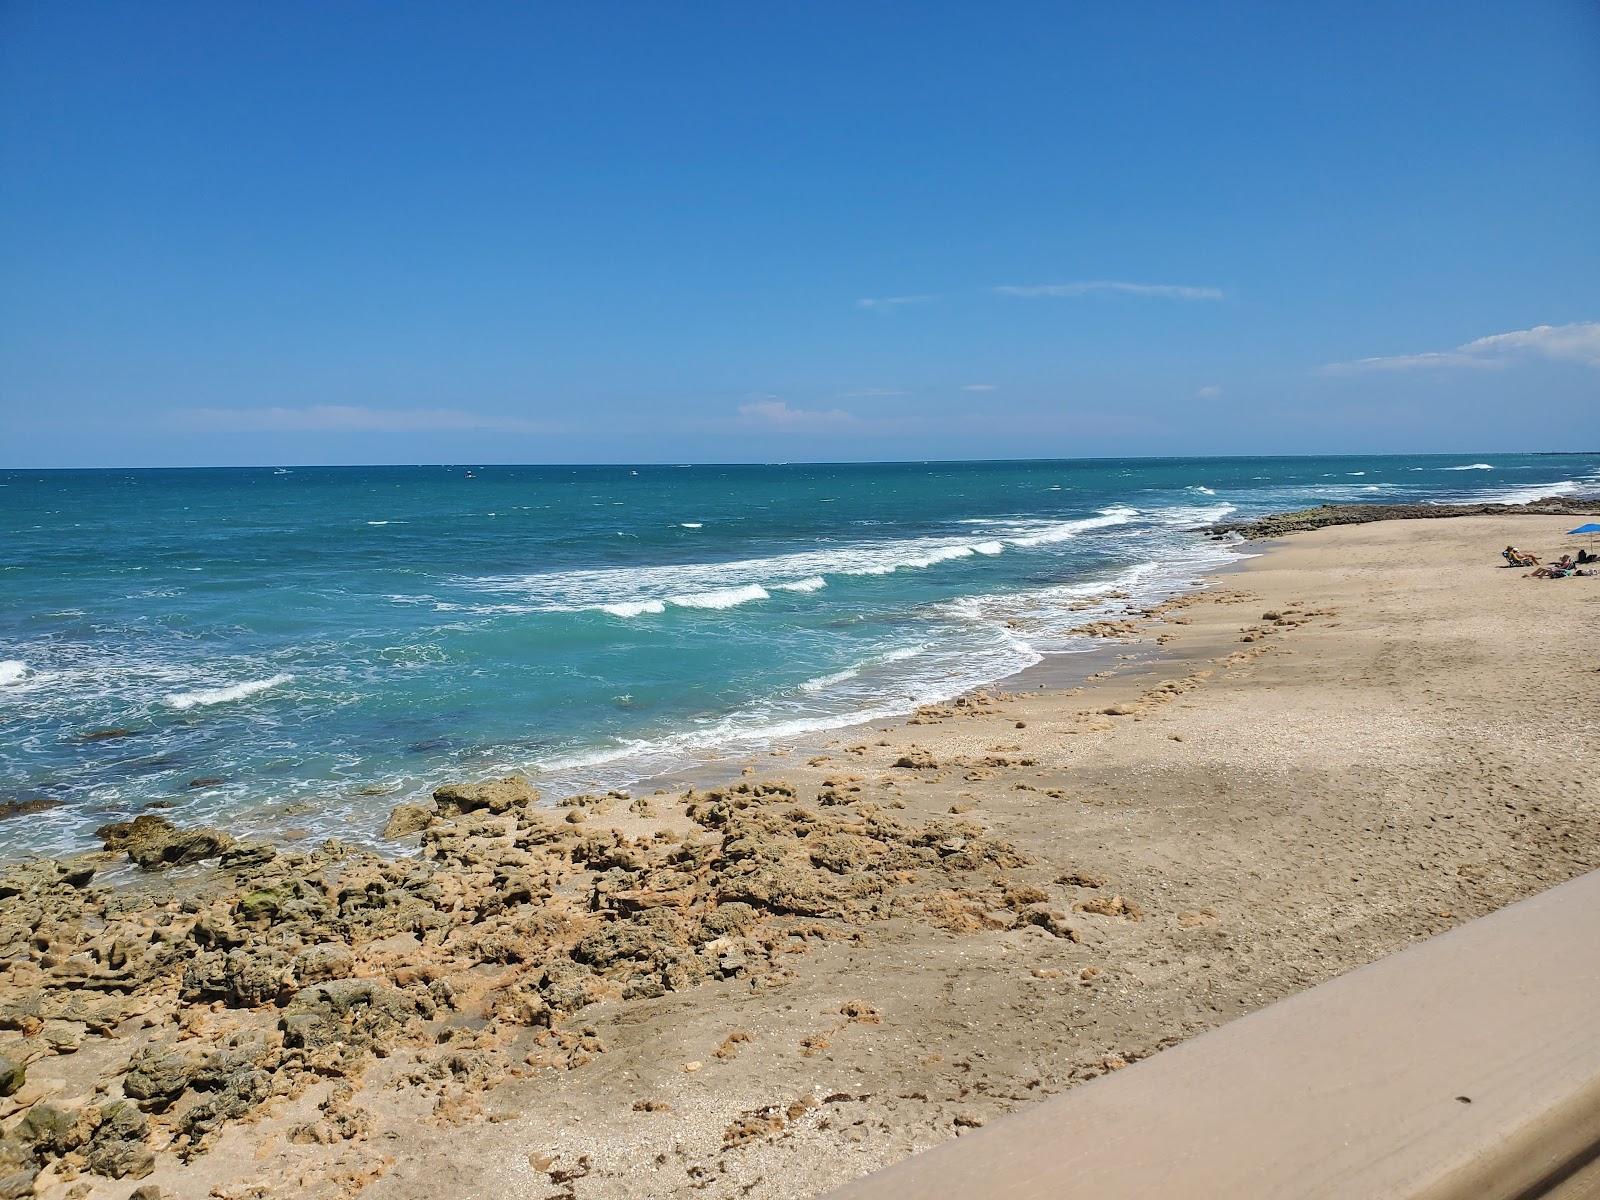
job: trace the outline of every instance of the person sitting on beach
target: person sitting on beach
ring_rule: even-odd
[[[1600,562],[1600,555],[1596,555],[1581,548],[1579,549],[1576,561],[1580,564],[1586,564]]]
[[[1502,553],[1509,566],[1518,567],[1536,566],[1540,563],[1536,556],[1525,554],[1517,550],[1514,546],[1508,545]]]

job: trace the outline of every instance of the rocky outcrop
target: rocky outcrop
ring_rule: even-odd
[[[95,831],[107,851],[125,851],[129,859],[145,870],[158,871],[220,857],[234,846],[234,839],[225,832],[210,828],[180,829],[159,814],[142,814],[131,821],[108,824]]]
[[[1255,519],[1219,522],[1196,530],[1218,538],[1237,535],[1249,540],[1263,540],[1330,526],[1405,519],[1432,519],[1478,515],[1600,515],[1600,498],[1548,497],[1525,504],[1515,505],[1491,503],[1447,505],[1409,504],[1332,504],[1273,514]]]
[[[854,937],[856,926],[893,917],[936,921],[923,895],[959,896],[963,910],[983,914],[1004,905],[1000,879],[1022,857],[974,821],[949,817],[914,822],[871,800],[856,776],[836,775],[807,795],[788,781],[752,779],[683,797],[662,820],[640,821],[623,795],[586,797],[587,822],[569,823],[522,778],[439,788],[434,803],[397,809],[420,836],[422,854],[393,860],[331,841],[309,850],[240,843],[214,830],[182,830],[155,813],[103,827],[104,853],[9,868],[0,879],[0,1091],[23,1116],[0,1134],[0,1194],[27,1194],[40,1167],[54,1163],[112,1178],[137,1178],[151,1170],[153,1146],[188,1157],[204,1152],[227,1123],[251,1117],[267,1101],[336,1079],[355,1086],[375,1056],[410,1055],[423,1082],[469,1069],[478,1083],[534,1066],[574,1069],[606,1049],[581,1015],[590,1005],[663,995],[717,979],[768,987],[789,977],[793,956],[812,943]],[[23,1065],[35,1055],[69,1054],[110,1068],[96,1083],[95,1105],[60,1108],[31,1092]],[[211,873],[114,890],[93,884],[97,867],[124,857],[153,870],[206,859],[218,864]],[[360,1123],[333,1113],[303,1131],[309,1140],[359,1136]]]
[[[397,840],[411,836],[426,829],[438,815],[436,809],[416,804],[404,803],[394,807],[379,836],[388,840]]]
[[[500,780],[474,784],[448,784],[436,790],[432,795],[439,813],[445,817],[463,815],[482,810],[495,814],[501,814],[527,808],[536,804],[540,794],[527,780],[519,776],[511,776]]]

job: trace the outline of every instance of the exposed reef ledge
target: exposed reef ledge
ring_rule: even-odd
[[[1282,512],[1247,520],[1218,522],[1197,530],[1216,538],[1236,534],[1248,540],[1263,540],[1323,527],[1407,519],[1427,519],[1482,515],[1600,515],[1600,496],[1588,497],[1548,497],[1523,504],[1484,503],[1470,504],[1329,504],[1305,509]]]

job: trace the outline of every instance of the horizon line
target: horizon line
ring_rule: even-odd
[[[1580,450],[1501,449],[1497,450],[1449,450],[1315,453],[1299,452],[1251,454],[1030,456],[981,458],[918,458],[867,460],[742,460],[687,462],[621,460],[606,462],[503,462],[481,459],[429,462],[323,463],[280,461],[249,464],[187,464],[100,466],[0,466],[0,473],[94,471],[216,471],[462,468],[477,470],[493,468],[536,469],[681,469],[743,467],[854,467],[950,464],[1085,462],[1127,461],[1140,462],[1230,460],[1445,457],[1498,454],[1504,456],[1579,457],[1600,456],[1600,449]]]

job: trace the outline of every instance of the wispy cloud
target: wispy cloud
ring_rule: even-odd
[[[1168,299],[1220,301],[1226,297],[1224,291],[1218,287],[1144,283],[1108,280],[1094,280],[1032,285],[999,285],[991,289],[994,294],[1025,298],[1051,298],[1076,297],[1099,293],[1109,293]]]
[[[1196,390],[1192,397],[1196,399],[1212,399],[1220,397],[1223,393],[1224,389],[1219,385],[1212,384],[1203,386]]]
[[[450,409],[384,409],[360,406],[229,408],[193,408],[170,413],[172,423],[183,429],[211,432],[253,433],[262,432],[393,433],[468,431],[487,431],[530,434],[559,432],[566,428],[553,423]]]
[[[910,394],[907,390],[890,388],[867,388],[851,391],[838,393],[839,398],[843,399],[858,398],[879,398],[903,396]]]
[[[963,386],[962,390],[969,392],[988,392],[996,390],[996,385],[985,383],[976,383]]]
[[[1545,325],[1477,338],[1450,350],[1365,358],[1353,361],[1328,364],[1322,370],[1336,374],[1369,371],[1402,371],[1450,368],[1479,369],[1503,369],[1530,358],[1600,367],[1600,322],[1579,322],[1558,326]]]
[[[1403,371],[1441,368],[1502,369],[1510,364],[1505,358],[1481,357],[1454,351],[1448,351],[1377,357],[1327,364],[1323,370],[1334,374],[1367,371]]]
[[[803,432],[836,429],[857,424],[857,418],[853,414],[839,409],[821,410],[794,408],[777,396],[761,396],[738,406],[740,422],[778,430]]]
[[[915,294],[870,298],[861,298],[856,301],[857,307],[882,312],[891,312],[901,307],[927,303],[940,299],[942,294],[932,293],[928,294]]]

